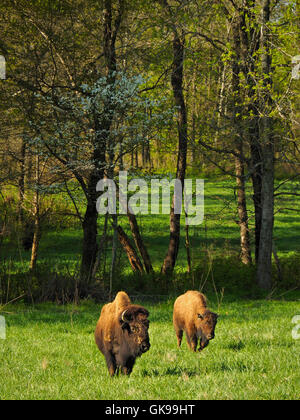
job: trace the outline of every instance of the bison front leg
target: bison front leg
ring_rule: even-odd
[[[111,377],[115,375],[117,368],[116,362],[114,356],[110,354],[106,354],[105,357],[108,370]]]
[[[187,329],[186,334],[187,343],[190,349],[195,352],[197,347],[198,338],[197,337],[192,330],[188,330]]]
[[[195,335],[191,337],[190,340],[190,347],[192,351],[196,352],[197,350],[198,339],[197,336],[196,337]]]
[[[122,373],[125,375],[130,375],[133,369],[134,363],[135,363],[135,359],[133,358],[129,358],[126,362],[125,366],[122,366]]]
[[[198,351],[201,352],[204,348],[208,346],[209,342],[208,340],[200,340],[200,345]]]
[[[123,366],[121,370],[122,374],[125,375],[129,376],[131,374],[132,370],[133,369],[126,366]]]

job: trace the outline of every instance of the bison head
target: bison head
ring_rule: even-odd
[[[197,334],[200,339],[200,346],[199,351],[203,350],[209,343],[210,340],[214,338],[215,334],[215,328],[217,321],[218,316],[217,314],[210,311],[206,311],[202,314],[197,314],[197,319],[196,323],[197,329]]]
[[[150,348],[150,344],[148,332],[149,324],[149,320],[146,318],[149,316],[149,312],[144,308],[136,305],[132,305],[121,313],[119,321],[123,330],[127,332],[130,345],[134,350],[134,352],[137,356],[148,351]]]

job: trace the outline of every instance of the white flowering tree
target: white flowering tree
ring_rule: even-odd
[[[62,88],[53,89],[50,95],[39,95],[40,110],[31,124],[36,134],[31,144],[45,156],[50,156],[56,162],[52,169],[55,173],[60,174],[66,179],[76,179],[84,194],[86,203],[84,215],[77,211],[81,221],[83,230],[83,241],[81,279],[86,286],[91,281],[97,253],[97,220],[98,216],[96,205],[99,194],[96,190],[97,183],[105,177],[113,177],[114,169],[124,155],[129,154],[149,137],[157,135],[162,126],[168,123],[173,114],[171,110],[163,111],[163,100],[156,100],[150,99],[142,93],[145,80],[140,76],[128,76],[122,72],[116,72],[107,77],[100,78],[93,84],[83,84],[77,89],[66,91]]]

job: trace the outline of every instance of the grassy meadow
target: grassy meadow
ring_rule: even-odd
[[[190,228],[190,233],[193,273],[189,276],[186,271],[186,256],[183,237],[175,273],[167,287],[160,282],[158,274],[166,251],[169,237],[168,215],[138,216],[138,222],[156,272],[154,277],[133,275],[124,252],[119,248],[117,267],[113,281],[113,291],[126,290],[136,303],[142,303],[150,312],[150,351],[138,359],[131,376],[110,378],[102,355],[95,346],[93,333],[103,302],[97,303],[97,299],[82,300],[77,306],[67,299],[56,298],[57,286],[62,284],[67,276],[72,283],[79,269],[82,231],[76,222],[71,221],[56,228],[49,226],[44,227],[39,251],[38,268],[35,277],[29,276],[28,267],[30,253],[23,250],[14,234],[0,246],[0,281],[5,285],[0,313],[6,320],[6,340],[0,339],[0,399],[75,399],[132,400],[155,399],[169,400],[230,399],[300,399],[300,340],[292,339],[293,317],[300,314],[300,293],[296,290],[300,277],[300,203],[293,196],[281,197],[276,203],[275,228],[275,243],[282,270],[283,284],[278,279],[277,267],[274,263],[274,287],[271,293],[261,293],[255,286],[255,267],[245,267],[239,261],[239,232],[237,224],[234,183],[229,180],[205,180],[205,219],[202,225]],[[172,310],[175,297],[187,290],[200,288],[208,295],[210,308],[220,314],[216,330],[216,337],[202,353],[195,354],[189,351],[184,337],[182,348],[178,349],[172,322]],[[101,262],[101,274],[98,280],[99,290],[108,291],[112,232],[110,228],[105,260]],[[35,299],[34,292],[40,290],[41,283],[54,290],[54,300],[61,304]],[[29,287],[31,298],[19,299],[16,303],[5,305],[10,296],[20,296]],[[252,242],[254,235],[253,209],[249,198],[249,213]],[[123,215],[118,219],[128,233],[128,221]],[[99,218],[99,236],[102,231],[103,219]],[[286,187],[292,189],[294,184]]]
[[[18,304],[5,307],[2,312],[7,324],[7,340],[0,340],[0,399],[72,399],[137,400],[160,399],[164,400],[239,399],[300,399],[300,340],[292,339],[292,318],[300,313],[299,294],[287,294],[276,300],[239,300],[227,297],[219,306],[213,295],[210,300],[210,308],[220,313],[215,338],[203,352],[194,354],[188,348],[184,337],[181,349],[178,349],[172,323],[172,308],[174,299],[154,304],[140,301],[150,312],[150,350],[137,360],[131,377],[109,377],[104,358],[95,345],[93,334],[101,306],[88,301],[81,302],[81,306],[44,304],[29,306]]]

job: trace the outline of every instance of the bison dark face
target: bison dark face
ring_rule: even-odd
[[[209,341],[213,339],[215,335],[215,329],[217,322],[218,315],[215,313],[208,311],[206,311],[206,312],[202,314],[198,314],[197,323],[196,321],[197,329],[197,334],[200,339],[200,346],[199,351],[203,350],[209,343]]]
[[[137,309],[133,308],[129,308],[121,314],[120,323],[123,330],[127,332],[130,345],[134,352],[137,357],[146,352],[150,349],[150,344],[148,332],[149,324],[149,320],[146,318],[149,314],[147,310],[143,308],[139,308]]]

